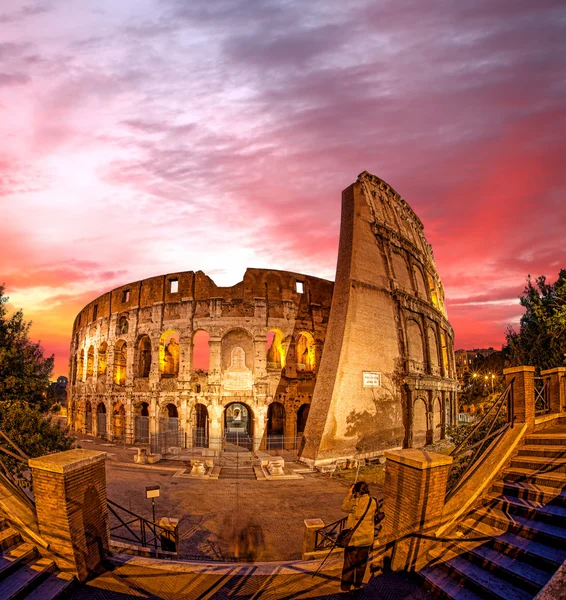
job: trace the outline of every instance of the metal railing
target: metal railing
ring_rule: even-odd
[[[348,517],[344,517],[316,531],[315,536],[314,551],[320,551],[327,550],[334,547],[338,535],[344,528]]]
[[[153,548],[156,553],[163,552],[168,552],[179,553],[179,534],[177,526],[163,526],[144,518],[108,499],[107,500],[108,510],[118,523],[110,526],[110,537],[117,540],[146,548]]]
[[[550,392],[549,379],[541,377],[535,377],[534,380],[535,385],[534,389],[535,403],[535,415],[539,416],[550,412],[550,397],[549,390]]]
[[[514,413],[513,390],[513,379],[499,398],[494,401],[484,416],[472,429],[465,438],[450,454],[454,458],[449,476],[446,495],[447,499],[454,495],[466,478],[467,474],[474,468],[482,454],[488,447],[487,443],[503,435],[506,430],[513,427]]]

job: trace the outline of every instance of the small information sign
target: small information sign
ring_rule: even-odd
[[[381,372],[369,372],[363,371],[363,388],[372,388],[381,387]]]

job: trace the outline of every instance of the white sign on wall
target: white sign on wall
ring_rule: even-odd
[[[372,388],[381,387],[381,372],[371,372],[363,371],[363,388]]]

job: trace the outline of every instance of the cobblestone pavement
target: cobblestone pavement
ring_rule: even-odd
[[[312,577],[320,562],[308,561],[264,564],[208,564],[155,561],[142,558],[121,556],[112,571],[108,571],[73,591],[69,597],[73,600],[133,600],[137,598],[171,600],[281,600],[319,599],[334,600],[349,598],[359,600],[368,599],[395,600],[430,600],[433,596],[422,589],[417,582],[403,575],[390,573],[370,578],[363,589],[346,593],[339,593],[341,558],[326,563],[324,571]]]
[[[256,559],[264,561],[296,560],[301,557],[304,532],[304,519],[321,518],[326,524],[345,517],[339,508],[350,484],[319,473],[304,473],[302,479],[277,481],[261,480],[211,480],[174,478],[175,473],[186,467],[186,460],[163,460],[152,466],[137,466],[133,461],[136,450],[130,447],[106,444],[87,436],[78,436],[77,443],[82,447],[107,452],[107,494],[109,499],[145,518],[152,519],[151,501],[145,498],[145,486],[160,484],[160,497],[156,499],[156,517],[174,517],[180,519],[181,554],[182,558],[226,560],[234,555],[234,541],[243,529],[249,526],[263,536],[263,546],[256,549]],[[377,488],[372,491],[379,497],[382,492]],[[302,464],[295,464],[296,468],[306,468]]]

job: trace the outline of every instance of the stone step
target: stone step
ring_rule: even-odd
[[[555,458],[566,457],[566,445],[543,445],[527,444],[520,447],[518,452],[518,456],[530,456],[553,457]]]
[[[511,460],[511,468],[530,469],[534,470],[538,473],[566,473],[566,458],[537,457],[535,456],[517,456]]]
[[[8,548],[21,541],[21,537],[18,531],[17,531],[11,527],[8,527],[0,531],[0,550],[4,550]]]
[[[433,591],[438,597],[450,600],[483,600],[483,596],[480,596],[468,589],[461,583],[455,579],[443,569],[437,566],[432,567],[428,566],[419,571],[419,575],[423,578],[425,586]]]
[[[17,598],[25,598],[26,594],[35,587],[56,569],[54,561],[46,558],[39,558],[31,562],[22,565],[9,576],[2,581],[0,588],[0,600],[14,600]]]
[[[535,469],[513,468],[507,468],[502,473],[503,479],[505,482],[509,481],[528,482],[533,484],[562,489],[566,486],[566,473],[538,473]]]
[[[0,580],[6,577],[22,564],[32,559],[37,555],[37,551],[34,545],[26,542],[23,542],[3,551],[0,555]]]
[[[45,581],[44,581],[26,596],[26,600],[54,600],[67,594],[74,585],[76,580],[73,576],[67,573],[63,573],[59,572],[50,574]]]
[[[566,431],[559,431],[561,432],[547,433],[537,433],[526,436],[525,441],[525,445],[536,445],[538,446],[543,445],[558,446],[562,445],[562,446],[566,445]]]
[[[551,524],[538,521],[534,521],[517,515],[511,515],[495,508],[478,508],[469,517],[479,521],[496,527],[501,529],[541,543],[561,548],[566,544],[566,529]]]
[[[545,570],[551,574],[566,560],[566,550],[543,544],[495,527],[491,525],[479,522],[472,518],[468,518],[459,525],[459,531],[463,536],[462,544],[469,538],[487,537],[491,538],[488,543],[495,549],[507,555],[515,557],[527,562],[534,563],[540,568]]]
[[[532,600],[533,594],[522,588],[515,585],[499,577],[493,573],[479,566],[463,557],[459,556],[448,560],[442,563],[441,567],[446,570],[449,574],[463,582],[466,588],[470,589],[484,599],[497,600]]]
[[[235,479],[256,480],[255,472],[252,467],[242,468],[222,467],[219,475],[219,479]]]
[[[557,488],[532,484],[527,482],[498,481],[493,484],[492,490],[497,493],[552,505],[561,506],[566,506],[566,489],[557,490]]]
[[[530,500],[517,498],[512,496],[502,495],[492,492],[485,496],[483,503],[490,506],[515,515],[519,515],[528,519],[550,523],[566,528],[566,507],[549,505]]]

